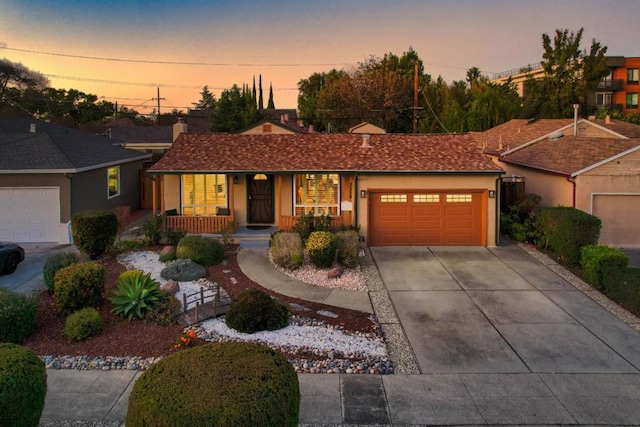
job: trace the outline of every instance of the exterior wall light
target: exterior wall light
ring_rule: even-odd
[[[234,184],[238,184],[239,182],[239,178],[237,175],[233,177],[233,182]]]
[[[367,193],[366,190],[360,190],[360,197],[362,198],[366,198]]]
[[[495,190],[489,190],[488,193],[488,197],[491,198],[495,198]]]

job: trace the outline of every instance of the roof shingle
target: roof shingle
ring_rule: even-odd
[[[322,133],[300,134],[198,134],[188,133],[180,135],[171,148],[149,171],[153,173],[174,172],[306,171],[419,172],[501,172],[500,168],[482,154],[470,135],[410,135],[402,134],[370,135],[370,148],[363,148],[363,136],[356,134],[326,134]]]
[[[561,174],[570,175],[574,173],[640,145],[640,139],[585,138],[585,137],[564,136],[558,139],[546,139],[508,154],[501,157],[501,161]]]

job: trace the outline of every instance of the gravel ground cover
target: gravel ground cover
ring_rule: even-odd
[[[247,288],[259,288],[289,304],[295,312],[289,326],[278,331],[243,334],[225,327],[224,318],[211,319],[195,326],[198,338],[192,344],[199,345],[208,341],[249,340],[259,342],[281,351],[291,362],[298,372],[315,373],[393,373],[380,327],[373,317],[365,313],[305,301],[273,293],[247,278],[237,265],[235,250],[227,251],[223,264],[207,268],[207,281],[220,285],[232,298]],[[53,310],[53,296],[44,291],[40,296],[40,306],[38,312],[38,331],[24,343],[39,354],[49,368],[92,369],[144,369],[164,355],[180,350],[174,348],[184,330],[178,325],[162,326],[140,320],[128,321],[112,314],[110,303],[105,303],[99,308],[105,328],[101,334],[82,343],[70,343],[63,334],[64,319]],[[158,261],[159,247],[151,250],[125,253],[101,260],[107,271],[106,295],[113,294],[119,273],[134,268],[148,272],[160,283],[166,282],[159,274],[164,265]],[[197,282],[180,282],[181,291],[176,295],[181,299],[181,293],[198,290],[201,284]],[[306,280],[324,280],[327,270],[305,271]],[[364,280],[363,276],[356,279],[344,274],[344,278],[332,279],[335,284],[343,280],[347,289],[355,282]]]

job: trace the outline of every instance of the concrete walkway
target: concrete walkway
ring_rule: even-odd
[[[300,422],[302,426],[375,425],[640,425],[640,334],[591,298],[590,288],[548,259],[541,263],[519,248],[510,244],[497,248],[375,248],[371,251],[383,282],[418,361],[422,375],[299,374],[301,395]],[[141,373],[128,371],[97,371],[49,370],[47,398],[41,424],[47,426],[122,425],[131,387]],[[294,283],[278,284],[282,279],[264,265],[253,273],[258,283],[276,281],[270,285],[278,292],[305,289]],[[262,262],[253,251],[241,251],[238,258],[243,270]],[[305,295],[326,302],[328,296]],[[94,420],[70,424],[68,420]],[[633,324],[635,317],[627,316],[626,321]]]
[[[237,255],[237,260],[244,274],[252,280],[264,287],[280,294],[301,299],[307,301],[316,302],[338,307],[347,308],[373,314],[371,302],[366,291],[352,291],[328,288],[311,285],[292,278],[274,268],[269,262],[267,249],[241,249]]]

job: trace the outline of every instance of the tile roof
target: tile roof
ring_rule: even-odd
[[[187,133],[179,136],[169,151],[148,172],[221,172],[262,171],[295,171],[430,172],[502,172],[499,168],[482,153],[469,135],[412,135],[400,134],[370,135],[370,148],[363,148],[363,134],[330,134],[320,133],[298,134],[201,134]]]
[[[532,121],[525,119],[514,119],[483,132],[476,132],[472,133],[473,137],[481,148],[487,153],[492,154],[497,154],[517,147],[530,141],[551,133],[563,127],[573,123],[573,119],[543,119]]]
[[[36,133],[30,133],[28,129],[17,132],[9,131],[10,125],[3,126],[0,122],[0,171],[5,173],[13,171],[17,172],[28,170],[76,172],[101,167],[107,164],[117,164],[146,159],[151,156],[132,150],[125,149],[111,143],[113,140],[100,136],[54,125],[44,125],[36,124]],[[22,129],[18,124],[14,123],[15,129]]]
[[[640,139],[587,138],[583,137],[566,136],[554,140],[545,139],[513,152],[500,157],[501,161],[560,174],[569,175],[631,149],[640,146]]]

